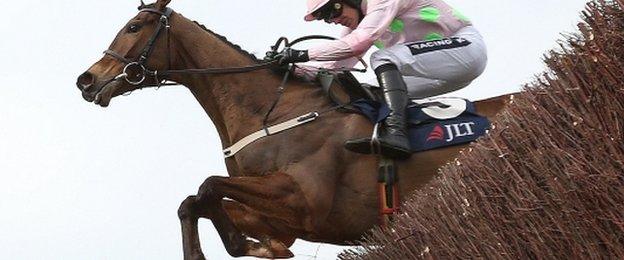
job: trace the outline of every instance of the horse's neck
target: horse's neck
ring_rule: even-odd
[[[174,80],[188,87],[214,123],[218,131],[224,146],[230,145],[251,133],[261,129],[264,116],[276,97],[276,91],[281,79],[268,70],[261,70],[248,73],[199,76],[176,76]],[[174,59],[174,65],[176,69],[202,68],[220,68],[246,66],[254,64],[253,60],[216,36],[200,28],[180,15],[181,21],[172,24],[172,29],[176,31],[175,38],[176,59]],[[304,95],[309,96],[314,90],[299,89],[294,91],[287,91],[279,106],[295,101],[300,102]],[[270,117],[274,119],[280,119],[294,112],[280,107]]]

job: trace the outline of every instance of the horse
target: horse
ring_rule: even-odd
[[[184,259],[205,259],[198,236],[198,218],[206,218],[212,221],[228,253],[234,257],[249,256],[264,258],[289,258],[293,256],[289,248],[297,238],[310,241],[344,245],[352,245],[371,229],[379,225],[378,217],[377,168],[379,157],[351,152],[343,148],[343,142],[353,138],[370,135],[374,125],[361,115],[330,110],[334,105],[323,91],[315,84],[295,79],[287,79],[279,104],[271,106],[277,96],[275,88],[284,80],[282,76],[267,68],[263,62],[217,34],[173,11],[167,6],[171,0],[159,0],[149,6],[141,2],[140,11],[121,29],[103,57],[78,77],[76,84],[85,100],[106,107],[114,97],[139,88],[160,84],[164,80],[174,81],[188,88],[213,122],[218,132],[222,147],[228,147],[250,134],[262,129],[268,124],[275,124],[314,111],[326,110],[315,121],[257,140],[224,161],[229,177],[209,176],[200,186],[197,193],[184,199],[178,210],[182,233]],[[401,199],[409,196],[432,180],[440,168],[458,155],[467,145],[460,145],[412,154],[411,159],[395,162],[401,177],[398,188]],[[481,115],[493,117],[506,105],[507,95],[476,102],[476,108]],[[268,109],[272,110],[270,117],[265,119]]]

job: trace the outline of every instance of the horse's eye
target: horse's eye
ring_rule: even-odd
[[[138,32],[141,28],[141,26],[136,24],[132,24],[128,26],[127,31],[129,33],[134,33]]]

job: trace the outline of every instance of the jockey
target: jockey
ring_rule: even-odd
[[[308,11],[304,18],[307,21],[319,20],[342,25],[346,28],[342,38],[305,50],[286,49],[276,56],[281,64],[312,61],[328,61],[321,66],[328,69],[353,68],[357,63],[357,58],[364,55],[370,47],[375,46],[379,49],[372,54],[370,62],[384,93],[384,98],[390,109],[390,114],[383,123],[379,135],[382,155],[394,158],[407,159],[411,154],[406,127],[406,108],[408,104],[408,97],[417,98],[424,98],[442,94],[457,90],[466,86],[483,72],[487,61],[486,47],[481,36],[466,17],[441,0],[307,0]],[[345,142],[346,148],[355,152],[371,153],[370,139],[363,138]]]

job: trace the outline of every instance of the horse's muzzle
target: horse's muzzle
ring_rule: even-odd
[[[94,75],[87,71],[80,75],[77,79],[76,84],[77,88],[81,91],[82,97],[88,102],[93,102],[95,98],[95,93],[93,93],[94,86],[96,81],[96,77]]]
[[[77,80],[76,84],[79,90],[83,91],[87,91],[93,86],[95,82],[95,78],[90,72],[86,71],[77,78]]]

